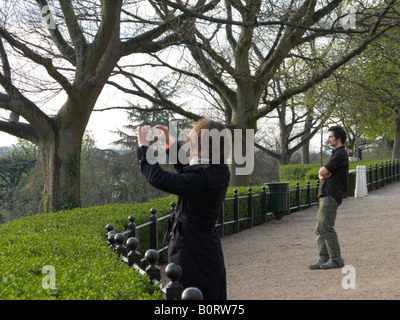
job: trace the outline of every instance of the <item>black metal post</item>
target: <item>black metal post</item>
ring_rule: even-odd
[[[264,186],[262,186],[261,199],[261,219],[262,223],[266,222],[267,206],[267,200],[266,187]]]
[[[372,166],[373,165],[369,164],[369,170],[368,174],[369,178],[369,183],[367,184],[368,188],[368,191],[372,191],[373,185],[373,181]]]
[[[125,239],[125,238],[124,234],[120,233],[119,233],[115,235],[115,241],[116,245],[115,250],[117,252],[118,256],[119,259],[121,255],[125,257],[127,256],[127,250],[123,243]]]
[[[155,280],[160,281],[161,279],[161,274],[160,269],[157,264],[158,262],[159,256],[157,251],[153,249],[149,249],[145,254],[145,258],[149,265],[145,270],[147,275],[150,277],[150,280]]]
[[[138,246],[138,241],[135,237],[131,237],[127,240],[126,244],[128,249],[130,250],[127,255],[128,260],[128,264],[131,268],[134,264],[137,264],[139,267],[141,263],[140,260],[140,253],[136,251],[136,250]]]
[[[239,203],[238,190],[236,189],[234,189],[234,196],[233,194],[234,202],[234,217],[235,225],[234,232],[237,233],[238,233],[240,228],[239,221]]]
[[[301,204],[300,189],[299,182],[296,182],[296,201],[298,209],[299,212],[301,209]]]
[[[307,199],[308,207],[311,207],[311,190],[310,181],[307,181]]]
[[[253,226],[253,202],[252,189],[250,186],[248,189],[248,213],[249,221],[248,228],[252,228]]]
[[[136,224],[134,223],[135,219],[135,216],[131,215],[128,218],[128,219],[130,222],[128,226],[128,230],[130,231],[129,235],[132,237],[136,237]]]
[[[170,279],[170,281],[166,286],[166,295],[165,299],[168,300],[181,300],[181,295],[183,291],[183,287],[179,282],[182,272],[182,270],[180,266],[176,264],[171,263],[166,266],[165,272],[166,276]]]
[[[150,227],[150,245],[152,249],[158,250],[158,222],[156,214],[156,210],[157,209],[153,208],[149,211],[151,212],[150,220],[152,223]]]
[[[111,248],[114,252],[115,250],[115,237],[116,233],[113,231],[111,231],[108,236],[107,241],[110,249]]]
[[[171,215],[175,213],[176,211],[176,204],[173,200],[170,204],[170,213]]]

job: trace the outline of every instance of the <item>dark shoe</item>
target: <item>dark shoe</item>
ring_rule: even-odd
[[[344,266],[344,262],[343,259],[337,260],[333,260],[329,259],[328,261],[320,266],[320,269],[325,269],[342,268]]]
[[[319,268],[329,260],[319,260],[317,263],[309,266],[309,269],[314,270],[321,269]]]

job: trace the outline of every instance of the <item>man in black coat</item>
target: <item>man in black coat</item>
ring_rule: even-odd
[[[201,129],[209,130],[216,129],[220,131],[225,129],[224,124],[207,119],[202,119],[192,128],[191,135],[197,138],[193,156],[188,164],[182,164],[178,157],[173,157],[179,160],[174,165],[176,173],[164,171],[158,163],[150,164],[146,156],[149,146],[149,142],[146,138],[150,129],[149,127],[138,128],[138,140],[139,146],[137,153],[142,173],[148,182],[155,187],[166,192],[178,195],[178,200],[176,214],[171,233],[168,252],[169,263],[176,263],[182,267],[182,275],[180,281],[184,287],[195,287],[201,290],[205,300],[223,300],[227,298],[226,289],[226,276],[224,260],[220,239],[215,229],[215,225],[222,208],[230,178],[229,167],[223,163],[210,163],[209,158],[214,160],[215,156],[209,157],[204,157],[205,151],[209,151],[208,155],[211,155],[214,140],[210,139],[209,150],[201,150]],[[163,126],[155,126],[164,133],[169,155],[170,150],[179,153],[181,146],[178,142],[171,142],[178,144],[172,149],[170,145],[168,128]],[[223,145],[219,149],[221,154],[219,159],[223,160],[222,150],[225,150]],[[223,144],[224,140],[218,141]]]

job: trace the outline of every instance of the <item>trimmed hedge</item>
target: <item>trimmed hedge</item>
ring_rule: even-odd
[[[279,168],[279,176],[281,181],[291,180],[308,181],[313,181],[318,179],[318,173],[320,168],[320,164],[305,164],[301,165],[281,165]],[[392,159],[385,159],[383,160],[367,160],[355,162],[349,162],[349,170],[355,170],[358,165],[364,165],[368,168],[370,164],[374,167],[376,162],[380,167],[381,162],[386,163],[384,162]]]
[[[87,300],[116,299],[120,300],[129,299],[139,300],[156,299],[162,299],[160,290],[149,281],[148,277],[144,277],[118,260],[116,254],[107,247],[105,236],[105,227],[106,223],[112,223],[117,231],[124,231],[128,223],[127,218],[130,214],[136,213],[137,221],[147,221],[148,214],[138,214],[147,211],[150,206],[168,209],[170,199],[162,198],[144,204],[124,205],[112,205],[48,213],[26,217],[0,225],[0,299],[19,299],[34,300],[53,299],[68,300],[72,299]],[[55,268],[55,289],[44,289],[41,282],[46,280],[47,273],[42,273],[42,268],[49,265]]]
[[[228,198],[224,205],[225,221],[233,220],[234,215],[233,200],[228,199],[234,196],[234,189],[238,189],[238,196],[243,197],[248,195],[248,187],[228,187],[226,198]],[[307,204],[307,193],[305,189],[307,186],[307,181],[297,180],[280,181],[289,183],[290,197],[290,207],[296,206],[296,195],[293,189],[295,189],[298,181],[301,189],[300,193],[301,205]],[[262,223],[261,215],[262,213],[262,208],[261,197],[256,196],[262,192],[262,186],[252,186],[253,202],[253,207],[254,225]],[[247,217],[248,202],[247,198],[239,199],[239,218],[243,218]],[[315,187],[317,184],[316,180],[310,181],[311,190],[312,203],[316,201],[317,191]],[[225,225],[225,235],[233,234],[233,225]],[[240,224],[240,230],[246,229],[248,221],[242,221]],[[274,218],[269,216],[267,216],[267,221]],[[267,197],[267,209],[268,207],[268,195]]]
[[[157,218],[169,214],[170,203],[177,200],[175,195],[163,198],[155,199],[145,203],[127,204],[111,204],[103,206],[48,213],[26,217],[0,225],[0,299],[9,299],[40,300],[51,299],[68,300],[77,299],[82,300],[123,299],[162,299],[160,290],[149,281],[147,277],[141,275],[118,260],[116,254],[106,246],[105,227],[109,222],[113,224],[116,232],[126,231],[129,223],[128,216],[133,214],[136,218],[135,223],[139,225],[149,221],[151,207],[157,209]],[[282,166],[283,177],[292,174],[299,179],[280,179],[289,183],[289,189],[295,189],[298,180],[301,188],[305,187],[308,179],[312,186],[316,186],[316,179],[310,179],[319,166],[303,166],[297,169],[292,166]],[[55,269],[55,289],[44,289],[42,285],[48,274],[42,273],[43,267],[50,265]],[[138,251],[143,254],[148,249],[149,237],[148,227],[137,231],[139,243]],[[259,224],[258,217],[261,212],[261,197],[255,197],[253,206],[254,210],[255,224]],[[233,219],[233,201],[227,200],[224,207],[226,221]],[[239,199],[240,218],[247,216],[247,199]],[[355,171],[349,175],[349,196],[354,195]],[[166,219],[159,226],[159,238],[161,242],[164,237]],[[248,187],[237,187],[239,197],[248,195]],[[253,196],[262,192],[262,186],[252,186]],[[376,161],[351,163],[351,168],[361,164],[368,166],[371,162],[373,166]],[[228,199],[233,196],[235,187],[229,187],[227,193]],[[301,193],[302,204],[306,203],[306,193],[303,189]],[[295,202],[295,193],[291,192],[291,207]],[[225,234],[229,234],[233,226],[225,226]],[[240,229],[244,228],[245,220]],[[314,190],[312,197],[316,196]]]
[[[279,168],[279,176],[281,181],[292,180],[305,181],[310,180],[317,180],[318,178],[318,173],[320,166],[321,165],[315,164],[305,164],[301,165],[280,165]],[[316,169],[317,174],[316,178],[312,178],[308,179],[305,178],[308,172],[311,171],[315,171]]]

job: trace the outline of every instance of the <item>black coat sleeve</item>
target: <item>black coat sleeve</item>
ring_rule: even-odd
[[[167,154],[169,158],[172,154],[170,153],[175,153],[173,154],[175,161],[176,159],[176,163],[174,163],[174,167],[177,172],[180,173],[184,172],[184,170],[185,166],[189,163],[189,159],[185,156],[184,159],[185,163],[181,163],[180,161],[180,157],[182,154],[180,156],[179,151],[182,145],[179,142],[175,141],[167,150]]]
[[[137,148],[137,154],[140,164],[141,172],[149,183],[156,188],[166,192],[186,197],[195,196],[205,188],[207,184],[207,177],[205,171],[201,168],[196,166],[191,168],[184,173],[182,169],[177,173],[165,171],[158,163],[151,164],[147,161],[146,154],[149,148],[145,146]]]

